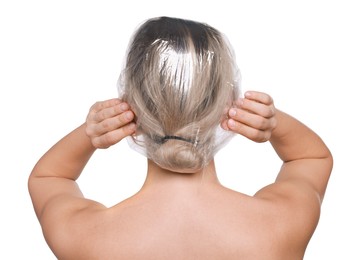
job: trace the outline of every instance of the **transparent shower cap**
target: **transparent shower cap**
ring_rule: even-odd
[[[127,54],[124,68],[121,73],[117,84],[120,98],[129,104],[136,116],[137,132],[132,136],[128,137],[129,146],[157,163],[161,167],[176,172],[195,172],[206,166],[217,152],[223,146],[233,137],[232,133],[221,128],[220,123],[227,115],[228,108],[232,107],[234,101],[239,97],[240,74],[235,62],[234,54],[226,37],[215,29],[205,24],[192,21],[165,17],[161,17],[148,20],[140,26],[131,40]]]

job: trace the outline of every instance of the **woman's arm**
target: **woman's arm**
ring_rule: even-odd
[[[134,115],[129,109],[128,105],[117,99],[113,99],[107,101],[96,103],[90,110],[86,123],[77,128],[62,139],[57,143],[47,152],[43,156],[35,166],[29,178],[28,186],[36,214],[42,224],[47,222],[47,216],[53,216],[54,212],[62,212],[63,215],[70,214],[69,212],[86,207],[94,202],[85,200],[75,181],[79,176],[92,155],[97,148],[105,148],[116,143],[128,135],[132,134],[135,130],[135,124],[132,122]],[[67,209],[63,212],[59,210],[64,206]]]
[[[28,182],[29,190],[37,217],[42,221],[43,214],[52,203],[54,201],[62,196],[65,197],[84,198],[75,181],[80,175],[82,170],[92,155],[96,148],[93,146],[85,132],[86,127],[84,124],[71,132],[57,143],[48,151],[42,156],[33,169]]]
[[[277,111],[276,116],[278,124],[276,128],[272,133],[270,140],[270,142],[283,162],[282,167],[277,177],[276,182],[283,182],[288,181],[301,183],[301,185],[305,185],[312,190],[316,192],[321,203],[323,199],[330,175],[332,170],[333,162],[332,156],[328,148],[319,136],[305,125],[289,115],[281,111]]]
[[[236,107],[229,111],[230,118],[221,124],[225,128],[245,136],[250,139],[258,142],[269,141],[283,162],[275,182],[259,190],[254,196],[270,213],[269,223],[277,230],[275,236],[285,240],[285,250],[303,253],[315,229],[319,219],[321,205],[332,168],[333,161],[329,150],[319,136],[300,122],[287,114],[275,109],[272,99],[266,94],[258,92],[248,91],[244,98],[236,102]]]
[[[297,120],[285,113],[275,109],[272,98],[268,95],[264,93],[252,91],[247,91],[244,98],[236,101],[236,108],[232,108],[229,112],[230,119],[223,122],[222,127],[238,133],[256,142],[263,142],[269,140],[275,150],[282,160],[283,164],[276,180],[276,184],[289,184],[285,186],[294,187],[288,192],[281,195],[285,196],[290,196],[300,191],[305,192],[307,196],[312,193],[315,193],[321,202],[324,195],[331,171],[333,162],[331,153],[319,136],[303,124]],[[258,192],[255,196],[273,196],[285,189],[280,189],[282,185],[273,185],[265,188]]]

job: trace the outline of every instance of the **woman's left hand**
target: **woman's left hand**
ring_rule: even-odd
[[[134,113],[130,109],[130,107],[127,103],[123,102],[119,99],[111,99],[95,103],[90,109],[86,121],[86,135],[90,138],[92,143],[94,147],[99,148],[107,148],[117,143],[127,136],[131,135],[136,131],[136,126],[134,122]]]
[[[242,135],[255,142],[265,142],[269,140],[273,131],[277,124],[275,113],[276,110],[274,106],[273,100],[268,94],[255,91],[247,91],[244,98],[239,99],[235,102],[236,106],[228,110],[228,118],[222,121],[221,125],[223,129],[235,132]]]

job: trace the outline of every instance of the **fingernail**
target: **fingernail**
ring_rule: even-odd
[[[130,123],[128,126],[129,130],[131,131],[135,131],[136,129],[136,124],[134,123]]]
[[[251,95],[251,93],[247,91],[246,93],[245,91],[245,97],[250,97]]]
[[[229,115],[231,116],[235,116],[237,112],[235,108],[234,110],[233,108],[229,110]]]
[[[233,119],[229,119],[228,122],[228,126],[231,127],[235,127],[235,121]]]
[[[125,103],[123,103],[119,106],[121,106],[122,111],[126,111],[128,109],[128,105]]]
[[[239,98],[236,102],[236,106],[240,108],[242,108],[244,102],[244,98]]]
[[[132,112],[129,111],[125,113],[125,117],[127,120],[131,120],[133,117],[133,116]]]

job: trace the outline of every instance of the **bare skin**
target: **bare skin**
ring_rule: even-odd
[[[97,148],[107,148],[135,132],[134,116],[128,105],[116,99],[96,103],[91,109],[86,122],[61,140],[42,157],[34,168],[29,179],[29,189],[37,216],[41,224],[46,240],[58,259],[262,259],[302,259],[306,248],[318,222],[321,204],[332,167],[332,157],[328,149],[315,133],[292,117],[275,109],[272,99],[267,94],[251,91],[246,93],[245,98],[238,100],[235,108],[230,109],[229,118],[220,123],[224,129],[238,133],[256,142],[270,141],[282,161],[282,166],[274,183],[258,191],[253,197],[227,189],[219,183],[213,161],[202,171],[192,174],[181,174],[168,171],[149,161],[146,181],[140,191],[132,197],[108,209],[98,202],[85,199],[75,182],[87,162]]]

